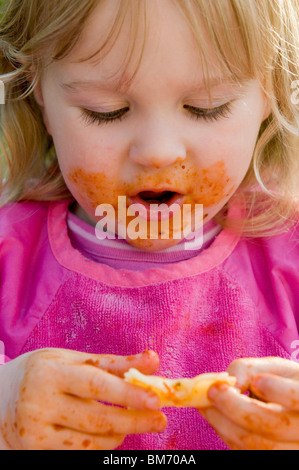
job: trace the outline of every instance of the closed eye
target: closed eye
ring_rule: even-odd
[[[183,108],[189,113],[190,117],[196,120],[200,119],[211,122],[219,120],[221,118],[229,117],[231,113],[231,109],[232,103],[229,102],[219,107],[213,108],[200,108],[189,105],[184,105]],[[114,111],[102,113],[86,109],[81,109],[81,116],[87,124],[96,124],[100,125],[110,123],[117,121],[122,121],[125,117],[130,109],[129,107],[125,107]]]
[[[99,125],[106,123],[110,123],[116,121],[121,121],[125,116],[129,110],[130,109],[129,107],[125,107],[114,111],[102,113],[86,109],[81,109],[81,116],[86,123],[91,124],[97,123]]]
[[[184,105],[184,109],[188,111],[190,113],[190,117],[191,117],[196,120],[201,119],[208,121],[216,121],[220,119],[221,118],[229,117],[230,113],[231,115],[231,111],[232,103],[230,102],[219,107],[213,108],[200,108],[189,105]]]

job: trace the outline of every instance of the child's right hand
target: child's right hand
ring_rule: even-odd
[[[113,449],[121,445],[126,435],[162,431],[166,428],[166,416],[158,410],[160,403],[159,398],[151,392],[127,383],[122,379],[124,372],[133,367],[146,374],[152,374],[157,370],[159,361],[155,352],[147,352],[129,357],[106,355],[97,355],[61,349],[44,349],[25,354],[0,367],[0,448],[18,450],[28,449],[37,450],[62,450]]]

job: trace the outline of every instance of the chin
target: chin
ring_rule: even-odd
[[[165,240],[153,239],[140,239],[140,238],[135,240],[129,239],[127,237],[127,241],[130,245],[135,247],[143,251],[152,252],[154,252],[161,251],[174,246],[181,242],[181,240],[179,239],[169,239]]]

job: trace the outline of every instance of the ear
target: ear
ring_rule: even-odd
[[[44,102],[42,90],[41,84],[40,80],[35,87],[33,93],[33,94],[38,105],[42,108],[44,108]]]
[[[270,103],[268,98],[265,103],[265,113],[264,111],[263,121],[264,121],[269,117],[272,112],[272,108]]]
[[[266,120],[270,115],[272,112],[272,107],[270,99],[267,95],[265,91],[263,91],[264,110],[264,114],[262,120],[262,122]]]
[[[43,116],[44,123],[46,127],[49,134],[52,135],[50,125],[48,118],[44,101],[43,92],[40,80],[36,85],[33,91],[33,94],[36,101],[39,106]]]

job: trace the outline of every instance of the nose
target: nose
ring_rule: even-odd
[[[143,166],[148,167],[161,168],[169,166],[177,162],[183,162],[186,158],[186,149],[182,138],[176,129],[157,121],[151,125],[141,126],[136,130],[136,137],[131,144],[129,155],[131,161]]]

